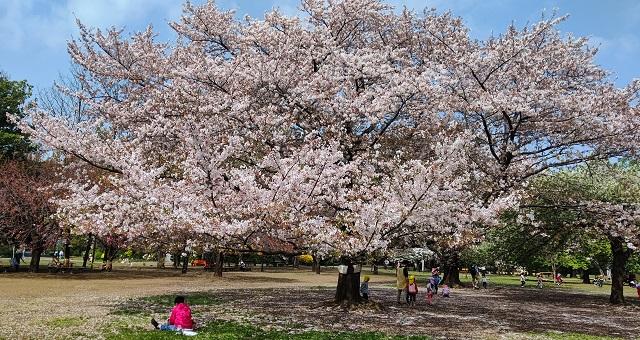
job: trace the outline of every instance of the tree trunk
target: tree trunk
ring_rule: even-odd
[[[71,266],[70,255],[71,250],[70,241],[70,236],[67,236],[69,237],[65,240],[64,249],[64,257],[65,255],[64,266],[66,268],[70,268]]]
[[[591,282],[589,278],[589,271],[588,269],[584,269],[582,273],[582,280],[583,284],[590,284]]]
[[[623,239],[619,237],[609,237],[613,258],[611,272],[611,286],[610,303],[615,304],[621,304],[625,302],[623,291],[624,283],[625,266],[630,254],[630,250],[625,250]]]
[[[377,264],[374,263],[373,266],[372,271],[373,275],[378,275],[379,273]]]
[[[298,267],[299,269],[299,261],[298,256],[294,256],[293,261],[293,267],[297,269]]]
[[[85,268],[86,268],[88,260],[90,255],[92,243],[92,235],[91,232],[88,236],[87,240],[87,244],[85,250],[85,252],[83,258],[83,262],[82,267]]]
[[[217,254],[216,263],[216,276],[221,277],[222,277],[223,269],[224,254],[223,251],[219,251]]]
[[[188,265],[189,253],[185,252],[183,258],[182,269],[182,273],[185,274],[186,274],[188,269]]]
[[[91,267],[89,268],[93,269],[93,265],[95,260],[95,256],[97,245],[97,237],[94,237],[93,242],[93,249],[91,259]]]
[[[173,256],[173,267],[177,269],[180,263],[180,253],[174,253]]]
[[[40,261],[42,252],[42,248],[41,247],[37,247],[32,249],[32,257],[31,259],[29,268],[30,272],[39,272]]]
[[[355,273],[354,266],[350,261],[347,265],[347,271],[345,274],[339,273],[338,282],[336,290],[335,298],[335,302],[339,304],[344,304],[348,306],[360,303],[361,299],[359,291],[360,281],[360,272]]]
[[[316,274],[320,274],[321,267],[320,262],[320,258],[316,255],[312,255],[313,259],[313,269],[312,269]]]
[[[462,284],[460,280],[460,275],[459,254],[457,251],[453,251],[445,262],[444,275],[443,283],[451,287],[461,286]]]
[[[156,267],[159,268],[165,268],[165,258],[166,254],[163,249],[159,248],[158,249],[156,255],[157,259],[157,263]]]

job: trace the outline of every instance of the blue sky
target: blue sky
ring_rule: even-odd
[[[129,31],[138,31],[150,24],[159,32],[159,40],[170,41],[173,35],[166,22],[179,19],[183,2],[179,0],[0,0],[0,69],[8,74],[13,79],[25,79],[38,88],[50,87],[60,75],[68,72],[71,63],[66,51],[66,42],[77,36],[76,17],[88,26],[102,28],[111,26],[124,27]],[[634,78],[640,78],[640,1],[630,0],[604,1],[595,0],[579,1],[542,0],[538,1],[496,0],[385,0],[400,9],[403,5],[420,11],[426,7],[434,7],[441,11],[450,10],[455,14],[462,17],[475,38],[483,38],[502,31],[513,21],[519,26],[537,21],[543,11],[550,12],[555,8],[559,14],[570,14],[570,18],[559,27],[564,32],[571,32],[575,35],[590,37],[593,45],[601,47],[597,62],[614,73],[614,81],[621,87]],[[276,7],[288,14],[295,14],[299,0],[218,0],[218,6],[227,9],[235,9],[238,16],[262,17],[263,12]],[[197,4],[203,0],[192,0]]]

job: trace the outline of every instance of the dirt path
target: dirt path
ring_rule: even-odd
[[[446,338],[495,338],[528,337],[528,333],[539,333],[549,331],[572,332],[635,338],[640,334],[640,308],[636,305],[610,306],[605,296],[560,291],[510,288],[498,288],[476,291],[468,289],[454,290],[451,299],[438,298],[432,306],[427,306],[422,295],[414,309],[397,303],[391,277],[372,276],[371,297],[385,306],[383,311],[368,309],[345,312],[339,309],[320,306],[320,302],[331,299],[337,276],[333,272],[316,275],[306,271],[275,273],[225,273],[225,278],[216,278],[209,273],[195,272],[185,275],[169,271],[160,272],[148,270],[108,273],[39,275],[19,274],[0,276],[0,288],[5,296],[0,302],[0,336],[8,339],[21,338],[98,338],[112,324],[122,322],[146,325],[149,316],[136,317],[115,315],[108,313],[135,297],[155,295],[217,290],[224,303],[214,306],[197,317],[203,320],[214,317],[247,321],[270,327],[289,327],[293,325],[302,329],[375,330],[404,334],[423,334]]]

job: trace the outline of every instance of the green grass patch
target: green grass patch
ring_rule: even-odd
[[[86,321],[86,319],[82,317],[60,317],[62,318],[57,318],[47,321],[47,325],[54,328],[60,328],[73,327],[83,325]]]
[[[315,331],[296,331],[292,332],[276,330],[265,330],[255,326],[225,321],[214,321],[197,330],[198,335],[190,338],[197,339],[217,339],[224,340],[260,339],[269,340],[322,340],[339,339],[360,340],[375,340],[379,339],[392,340],[399,340],[403,339],[412,340],[425,340],[430,338],[422,336],[392,336],[377,332],[337,332]],[[135,339],[148,340],[177,339],[186,339],[181,335],[174,333],[176,332],[136,329],[122,329],[117,333],[107,334],[105,338],[115,340]]]
[[[163,295],[150,296],[136,299],[131,299],[116,307],[111,313],[115,315],[133,315],[142,314],[163,313],[168,313],[174,305],[174,300],[177,294],[167,294]],[[200,293],[184,294],[187,303],[191,306],[203,306],[218,305],[223,302],[212,292],[198,292]]]

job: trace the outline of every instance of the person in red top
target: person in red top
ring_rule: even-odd
[[[151,323],[156,329],[173,331],[185,329],[193,330],[194,324],[191,313],[190,307],[186,304],[184,296],[177,296],[174,301],[175,305],[172,310],[169,318],[167,324],[160,325],[156,320],[152,318]]]

